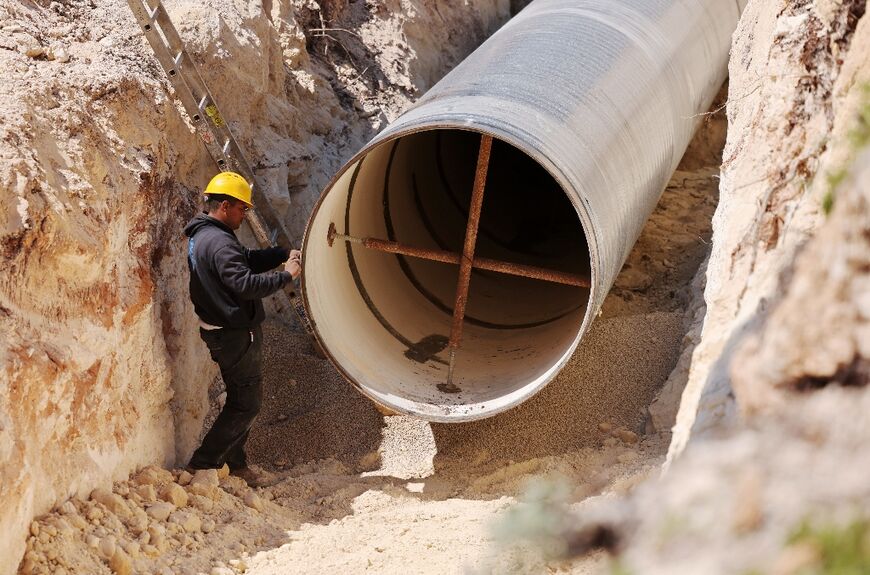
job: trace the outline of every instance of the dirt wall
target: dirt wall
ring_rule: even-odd
[[[198,337],[195,318],[187,299],[182,225],[196,210],[200,191],[216,169],[189,127],[125,2],[24,2],[0,1],[0,68],[9,71],[0,90],[0,187],[4,202],[0,218],[0,462],[0,573],[10,573],[19,562],[29,521],[74,494],[85,494],[148,463],[183,462],[194,447],[207,406],[206,390],[216,374]],[[170,13],[267,192],[297,239],[321,186],[339,164],[510,16],[510,3],[474,1],[455,6],[420,6],[406,2],[226,2],[166,2]]]

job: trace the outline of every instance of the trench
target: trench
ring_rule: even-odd
[[[410,418],[383,418],[344,382],[348,363],[338,363],[338,370],[306,353],[306,337],[270,320],[267,324],[265,403],[249,439],[250,460],[278,473],[283,482],[265,492],[286,510],[249,511],[236,498],[190,512],[215,519],[221,528],[189,547],[140,560],[173,571],[176,566],[208,568],[215,560],[239,556],[237,544],[252,552],[286,548],[288,530],[300,530],[303,522],[356,537],[360,532],[383,538],[384,532],[370,527],[380,520],[356,505],[355,498],[361,493],[388,492],[402,486],[393,477],[420,477],[420,505],[438,521],[436,504],[461,496],[474,521],[440,529],[452,550],[439,566],[471,556],[459,541],[481,535],[469,529],[500,510],[499,498],[518,494],[518,482],[543,469],[545,456],[569,454],[561,463],[579,470],[572,476],[583,490],[602,492],[617,472],[636,471],[663,453],[656,445],[637,448],[643,455],[631,466],[615,464],[614,458],[633,449],[595,431],[599,420],[639,431],[637,405],[646,405],[674,362],[676,333],[643,350],[656,358],[641,366],[648,387],[641,389],[617,356],[639,343],[627,322],[621,347],[591,359],[615,358],[616,369],[578,379],[571,371],[522,407],[481,422],[436,427]],[[375,252],[343,244],[329,247],[323,232],[305,253],[307,261],[317,261],[330,286],[318,291],[318,297],[340,312],[331,316],[355,321],[337,324],[334,333],[344,343],[329,346],[358,354],[376,381],[393,369],[397,375],[394,386],[377,389],[381,393],[429,403],[445,370],[444,350],[457,274],[455,266]],[[350,164],[332,187],[331,205],[321,204],[324,221],[344,226],[342,231],[453,252],[460,251],[480,131],[453,128],[428,130],[387,140]],[[511,407],[510,396],[526,389],[530,381],[547,383],[570,358],[592,304],[588,290],[478,270],[473,271],[460,372],[474,381],[459,394],[448,394],[445,401],[497,402],[499,409]],[[481,256],[581,275],[592,273],[591,250],[576,205],[549,170],[526,152],[502,139],[495,142],[477,246]],[[673,304],[660,299],[662,290],[682,290],[705,254],[704,240],[666,243],[645,233],[627,261],[637,269],[646,260],[651,268],[667,258],[678,260],[679,273],[654,274],[657,288],[616,288],[603,304],[603,320],[643,314],[659,307],[678,314]],[[665,204],[652,217],[666,219],[677,229],[681,217],[708,223],[712,210],[708,197],[675,213]],[[61,556],[94,555],[83,539],[54,542]],[[408,434],[387,445],[385,429],[397,421]],[[417,512],[396,496],[406,526],[415,525]],[[619,381],[632,403],[603,391],[611,381]],[[328,536],[322,541],[309,532],[308,546],[315,552],[332,544]],[[586,359],[590,344],[609,341],[593,330],[580,351]],[[572,453],[583,446],[602,446],[602,457]],[[590,467],[601,471],[594,488],[585,474]],[[292,554],[312,564],[303,547]],[[572,402],[585,395],[589,400],[581,410]],[[680,250],[694,252],[690,259],[679,260]],[[421,384],[409,390],[409,373]],[[318,315],[321,330],[332,320]],[[435,395],[437,406],[444,406],[444,393]],[[322,556],[316,568],[329,569]],[[332,549],[329,557],[341,557],[340,549]],[[664,192],[679,198],[680,188]],[[352,570],[364,571],[364,564],[353,564]],[[423,459],[430,467],[413,467]],[[385,534],[397,542],[402,534]],[[87,504],[75,502],[82,514]],[[432,461],[436,446],[440,460]]]

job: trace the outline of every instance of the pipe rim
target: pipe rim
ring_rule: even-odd
[[[592,218],[579,193],[572,194],[567,191],[575,189],[556,164],[549,160],[548,156],[522,139],[522,131],[514,126],[513,132],[487,122],[484,117],[462,120],[425,117],[415,119],[413,124],[388,128],[376,136],[342,166],[329,181],[314,206],[307,222],[302,245],[304,266],[308,260],[304,257],[310,240],[309,233],[326,197],[344,175],[378,147],[414,134],[443,130],[457,130],[492,136],[517,149],[539,164],[557,183],[574,207],[580,222],[589,250],[590,272],[590,291],[583,319],[570,345],[559,359],[541,376],[499,399],[497,407],[486,409],[486,404],[494,401],[461,404],[461,412],[453,405],[426,404],[391,395],[387,397],[354,380],[347,371],[336,359],[320,332],[308,295],[304,270],[300,281],[303,304],[310,320],[314,337],[331,363],[348,383],[373,402],[392,411],[434,422],[447,423],[467,422],[490,417],[511,409],[535,396],[559,374],[570,359],[589,328],[601,291],[599,249]]]

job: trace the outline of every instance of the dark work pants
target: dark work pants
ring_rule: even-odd
[[[218,363],[227,393],[225,405],[189,462],[189,466],[196,469],[221,468],[225,462],[231,470],[245,467],[247,463],[244,446],[254,420],[260,410],[262,402],[262,328],[258,326],[249,331],[234,329],[206,330],[200,329],[200,336],[207,345],[213,360]]]

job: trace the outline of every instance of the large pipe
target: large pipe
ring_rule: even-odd
[[[566,363],[592,321],[693,135],[700,114],[708,109],[725,78],[730,43],[744,0],[535,0],[436,85],[415,106],[378,135],[338,172],[322,195],[309,220],[304,243],[304,294],[317,338],[342,374],[365,395],[388,408],[434,421],[453,422],[489,417],[527,400],[551,380]],[[461,343],[456,352],[454,377],[447,383],[451,326],[459,265],[373,250],[360,243],[333,239],[347,236],[371,238],[441,253],[462,254],[482,136],[493,137],[474,256],[589,278],[590,289],[475,268],[471,273]]]

